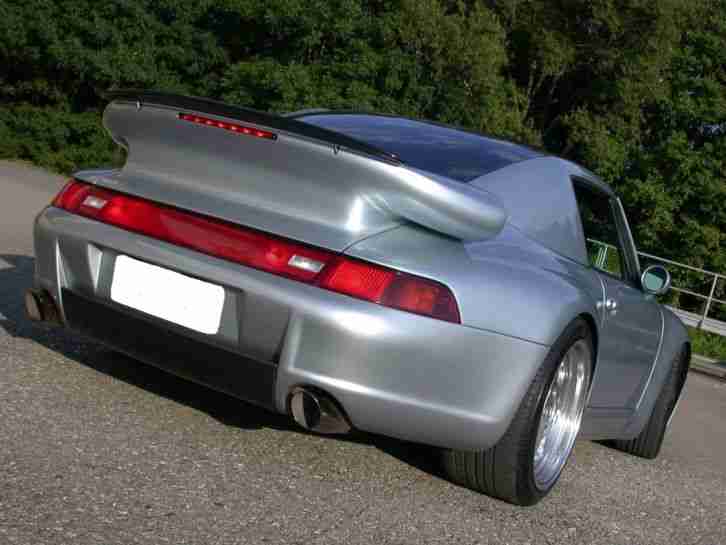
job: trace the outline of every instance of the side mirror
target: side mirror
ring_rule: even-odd
[[[671,288],[671,276],[668,270],[664,267],[660,265],[651,265],[644,270],[641,276],[641,284],[645,293],[652,295],[663,295]]]

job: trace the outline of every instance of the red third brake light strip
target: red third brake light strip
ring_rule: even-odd
[[[265,233],[214,218],[179,209],[142,198],[106,189],[72,179],[54,199],[52,205],[82,216],[209,255],[282,276],[385,306],[450,322],[461,323],[458,306],[450,289],[440,283]]]
[[[275,133],[247,126],[226,122],[205,117],[194,114],[184,113],[179,113],[177,117],[181,120],[211,127],[223,129],[234,133],[247,135],[276,141],[277,137]]]

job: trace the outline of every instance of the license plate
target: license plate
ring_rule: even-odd
[[[206,282],[125,256],[118,256],[116,260],[111,288],[111,299],[123,305],[205,334],[216,334],[219,329],[224,299],[224,289],[220,286]]]

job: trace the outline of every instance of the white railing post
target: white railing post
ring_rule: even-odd
[[[597,265],[599,269],[604,270],[607,264],[607,258],[609,250],[609,246],[603,245],[600,249],[597,261],[598,265]]]
[[[714,275],[714,280],[711,287],[710,293],[708,297],[705,305],[704,312],[698,326],[699,329],[702,329],[705,321],[708,317],[710,310],[715,294],[719,277],[718,275]]]

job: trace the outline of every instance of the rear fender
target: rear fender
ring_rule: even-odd
[[[637,407],[629,421],[624,428],[623,435],[620,439],[631,439],[639,435],[645,427],[652,413],[658,398],[668,376],[675,358],[685,346],[689,346],[689,338],[686,328],[678,317],[666,308],[662,307],[664,318],[664,335],[661,347],[652,376]]]
[[[523,339],[547,346],[552,345],[571,321],[579,315],[590,316],[593,323],[598,324],[597,301],[602,298],[602,283],[591,271],[572,261],[561,257],[527,238],[519,230],[507,225],[498,236],[488,241],[467,244],[410,225],[398,228],[360,242],[347,250],[350,255],[442,282],[452,289],[457,300],[464,325]]]

